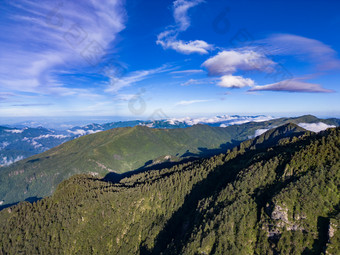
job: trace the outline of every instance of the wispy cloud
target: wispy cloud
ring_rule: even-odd
[[[194,79],[190,79],[187,81],[180,84],[182,86],[196,85],[201,84],[215,84],[217,80],[215,79],[217,78],[213,78],[209,77],[211,78]]]
[[[173,4],[174,12],[173,10],[173,15],[177,26],[179,31],[183,31],[187,30],[190,26],[190,20],[188,16],[188,11],[189,9],[194,7],[199,4],[204,2],[204,0],[175,0]]]
[[[16,95],[12,93],[2,92],[0,92],[0,101],[6,101],[10,98],[14,97]]]
[[[197,53],[202,54],[207,54],[209,50],[213,50],[214,46],[202,40],[197,40],[185,41],[177,39],[180,32],[186,31],[191,25],[189,16],[188,15],[188,11],[192,8],[205,1],[202,0],[176,0],[173,4],[173,16],[175,21],[175,25],[170,27],[166,30],[158,35],[156,43],[160,45],[165,49],[172,49],[178,52],[185,54]]]
[[[181,101],[180,101],[175,104],[176,106],[185,105],[189,105],[199,103],[209,102],[213,100],[183,100]]]
[[[173,74],[192,74],[203,73],[205,72],[201,69],[192,69],[190,70],[186,70],[176,71],[170,72]]]
[[[6,24],[1,24],[0,48],[7,50],[1,52],[0,83],[0,87],[6,90],[44,94],[73,95],[77,93],[69,86],[60,82],[58,78],[58,73],[69,68],[78,68],[95,65],[105,55],[110,43],[116,39],[118,33],[124,29],[125,13],[121,0],[104,0],[99,4],[91,0],[79,1],[64,1],[60,2],[22,0],[11,2],[5,6],[7,10],[3,19],[7,20]]]
[[[115,98],[116,99],[122,101],[128,101],[134,98],[135,96],[136,98],[136,94],[124,94],[120,93],[116,95]]]
[[[297,92],[304,93],[308,92],[313,93],[331,93],[335,91],[327,89],[326,89],[322,87],[322,86],[318,84],[310,83],[303,81],[306,78],[293,78],[295,79],[281,81],[276,83],[265,85],[252,87],[249,91],[251,92],[258,91],[271,91],[292,92]]]
[[[186,86],[198,84],[200,84],[203,82],[201,80],[193,79],[189,79],[189,80],[183,83],[181,83],[181,86]]]
[[[128,87],[143,80],[147,79],[156,74],[167,72],[174,69],[169,68],[166,64],[163,66],[158,68],[147,70],[134,71],[127,75],[122,77],[111,76],[110,78],[110,82],[108,88],[104,91],[108,92],[115,93],[119,92],[122,88]]]
[[[19,106],[26,107],[41,106],[49,106],[54,104],[51,103],[38,103],[34,104],[16,104],[11,106]]]
[[[301,36],[290,34],[275,34],[264,39],[256,41],[255,44],[263,48],[266,52],[266,54],[277,55],[286,55],[295,56],[301,60],[301,61],[314,63],[318,70],[324,71],[327,70],[340,69],[340,61],[337,55],[337,52],[329,46],[317,40]]]

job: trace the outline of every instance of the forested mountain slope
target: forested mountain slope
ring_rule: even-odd
[[[311,133],[301,133],[295,125],[289,124],[266,133],[257,138],[243,143],[228,153],[175,166],[169,169],[150,171],[138,174],[114,184],[86,175],[74,176],[60,184],[52,197],[43,199],[33,204],[26,202],[0,211],[0,253],[19,254],[216,254],[317,254],[324,252],[331,254],[339,254],[340,236],[339,196],[340,176],[340,128],[332,129],[317,134]]]
[[[110,173],[125,173],[130,171],[146,169],[165,162],[177,162],[190,157],[205,157],[221,153],[245,140],[259,135],[266,131],[291,122],[306,127],[318,128],[320,125],[324,128],[332,126],[339,126],[339,119],[319,119],[311,115],[306,115],[301,117],[291,118],[283,118],[260,122],[252,122],[224,127],[214,127],[203,125],[197,125],[185,128],[167,129],[156,129],[143,126],[116,128],[102,132],[96,133],[98,131],[116,126],[115,122],[104,125],[88,125],[82,130],[75,129],[74,132],[85,133],[95,133],[90,135],[73,140],[45,152],[20,161],[7,167],[0,167],[0,208],[16,202],[25,200],[32,201],[51,194],[59,183],[75,174],[90,173],[100,176]],[[4,155],[12,152],[7,149],[20,147],[21,140],[23,150],[30,149],[25,147],[28,141],[37,147],[42,148],[40,143],[58,139],[62,142],[72,138],[64,135],[50,134],[29,138],[28,134],[34,135],[41,134],[24,129],[5,132],[7,137],[5,142]],[[18,141],[13,148],[8,139],[15,135]],[[116,125],[138,125],[139,122],[123,122]],[[156,121],[157,126],[167,121]],[[49,142],[50,147],[60,144]],[[181,123],[177,123],[175,127],[181,127]],[[35,154],[35,150],[32,150],[30,155]],[[45,130],[40,128],[35,130]]]
[[[48,151],[18,162],[8,167],[0,168],[0,200],[5,204],[12,203],[34,197],[43,197],[51,194],[59,183],[75,174],[90,173],[100,176],[104,176],[109,173],[123,173],[167,161],[176,161],[193,156],[205,157],[224,152],[248,138],[243,135],[238,135],[228,129],[203,125],[196,125],[191,127],[178,129],[154,129],[142,126],[119,128],[81,137],[63,144]]]

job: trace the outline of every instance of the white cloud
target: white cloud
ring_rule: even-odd
[[[88,130],[87,132],[88,134],[92,134],[97,133],[103,131],[101,130]]]
[[[249,90],[250,92],[266,90],[271,91],[302,92],[329,93],[334,91],[323,88],[322,85],[305,82],[306,78],[294,78],[285,67],[274,62],[270,57],[274,55],[281,56],[292,56],[296,57],[302,61],[313,63],[317,66],[319,70],[323,70],[340,69],[340,61],[337,57],[336,51],[329,46],[319,41],[312,39],[300,36],[288,34],[276,34],[262,40],[255,41],[251,46],[223,51],[205,61],[202,66],[206,68],[210,75],[223,76],[218,85],[225,87],[237,87],[254,86],[254,81],[240,76],[230,76],[238,71],[257,71],[271,73],[275,79],[274,83],[262,86],[256,86]]]
[[[207,54],[210,49],[211,51],[214,47],[206,42],[202,40],[194,40],[188,41],[178,40],[177,38],[180,32],[186,31],[191,25],[190,20],[188,14],[189,9],[194,7],[205,1],[202,0],[176,0],[173,4],[173,15],[176,25],[170,27],[166,30],[158,35],[156,43],[161,46],[165,49],[172,49],[178,52],[185,54],[199,53],[200,54]]]
[[[176,106],[181,105],[188,105],[198,103],[200,103],[212,101],[213,100],[191,100],[185,101],[187,100],[183,100],[181,101],[180,101],[175,104]]]
[[[187,13],[190,8],[194,7],[199,4],[204,2],[204,0],[177,0],[173,2],[174,12],[173,14],[174,18],[179,30],[182,31],[183,31],[187,30],[190,26],[190,21]]]
[[[273,119],[274,119],[274,117],[262,115],[256,116],[240,116],[236,115],[232,116],[228,115],[225,115],[221,116],[210,117],[194,118],[187,117],[183,118],[173,118],[168,120],[169,124],[174,124],[177,122],[182,122],[188,124],[186,125],[205,124],[221,123],[219,127],[224,127],[232,125],[248,123],[249,122],[260,122],[267,121]]]
[[[205,61],[202,65],[204,67],[208,70],[209,75],[214,75],[221,76],[220,80],[217,84],[222,87],[233,88],[240,88],[248,86],[252,87],[255,83],[252,79],[239,76],[231,75],[240,70],[244,71],[248,71],[253,70],[264,72],[273,72],[273,67],[277,64],[269,59],[264,55],[252,50],[245,50],[241,51],[231,50],[225,50],[212,57]]]
[[[88,130],[78,129],[74,131],[70,130],[68,130],[66,131],[76,136],[83,136],[85,135],[97,133],[103,131],[101,130]]]
[[[262,54],[258,53],[254,51],[250,50],[242,51],[231,50],[225,51],[220,52],[215,56],[210,58],[201,65],[206,68],[210,75],[223,75],[235,73],[238,70],[245,70],[243,71],[254,70],[268,72],[272,71],[275,63]]]
[[[0,70],[0,87],[14,91],[42,94],[73,95],[78,93],[73,88],[61,82],[56,78],[58,74],[70,68],[92,66],[96,64],[106,52],[111,42],[115,40],[118,33],[124,29],[125,15],[121,0],[104,0],[99,4],[92,0],[52,2],[44,0],[39,2],[27,0],[18,2],[11,1],[8,8],[13,8],[17,14],[13,16],[13,10],[6,13],[3,17],[6,22],[1,25],[0,48],[7,49],[2,54]]]
[[[2,157],[1,161],[0,159],[0,166],[8,166],[14,163],[23,159],[25,158],[22,156],[18,156],[14,158],[8,158],[6,155],[5,157]]]
[[[84,130],[78,129],[74,131],[69,130],[66,132],[68,132],[74,135],[78,135],[82,136],[87,134],[88,133]]]
[[[243,78],[242,76],[224,75],[223,77],[222,75],[220,82],[217,84],[222,87],[233,88],[240,88],[248,86],[254,86],[254,82],[252,79],[248,78]]]
[[[254,137],[260,136],[261,135],[269,130],[270,129],[257,129],[255,132]]]
[[[143,123],[138,124],[141,126],[145,126],[151,128],[155,127],[154,126],[154,123],[145,124]]]
[[[259,86],[255,86],[249,90],[250,92],[259,91],[272,91],[293,92],[300,92],[304,93],[308,92],[315,93],[331,93],[335,91],[327,89],[326,89],[322,87],[322,86],[318,84],[309,83],[302,81],[305,79],[299,78],[293,78],[295,79],[286,80],[271,84]]]
[[[297,125],[307,130],[315,132],[319,132],[325,130],[329,128],[335,128],[335,126],[333,125],[328,125],[322,122],[318,122],[320,123],[300,123]]]
[[[16,134],[21,133],[26,129],[19,129],[21,130],[17,129],[13,129],[9,130],[4,130],[7,132],[14,133],[18,133]]]
[[[7,142],[3,142],[1,143],[0,144],[0,150],[5,148],[9,145],[11,144]]]
[[[164,49],[169,49],[169,48],[181,53],[186,54],[198,53],[201,54],[208,54],[209,50],[213,49],[213,46],[205,42],[206,41],[198,40],[190,41],[186,42],[181,40],[177,40],[176,38],[166,38],[165,41],[163,37],[159,37],[156,44],[160,44]]]
[[[69,137],[70,136],[62,135],[56,135],[49,134],[45,135],[41,135],[37,137],[34,138],[34,140],[45,139],[51,138],[62,139]]]
[[[33,145],[35,149],[42,147],[44,146],[33,139],[31,143]]]

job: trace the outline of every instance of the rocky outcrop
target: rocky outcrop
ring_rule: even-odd
[[[286,205],[284,204],[280,205],[276,204],[272,204],[272,205],[267,204],[266,209],[267,214],[269,215],[271,219],[273,224],[268,224],[264,227],[267,231],[267,237],[270,239],[278,239],[281,235],[283,229],[290,231],[304,230],[304,229],[299,222],[300,221],[306,218],[306,216],[304,215],[296,215],[293,220],[289,220],[289,211]]]
[[[333,255],[338,254],[340,246],[339,243],[339,232],[338,232],[340,227],[339,225],[339,221],[335,220],[336,219],[331,219],[329,224],[328,231],[328,242],[326,246],[326,250],[325,253],[329,255]]]
[[[334,235],[337,227],[335,223],[330,222],[328,231],[329,241]]]
[[[278,220],[284,223],[288,223],[289,222],[288,217],[288,209],[283,206],[277,205],[274,208],[274,209],[271,214],[271,218],[274,220]]]

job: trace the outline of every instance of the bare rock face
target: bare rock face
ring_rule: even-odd
[[[282,208],[280,205],[276,205],[274,208],[274,209],[271,214],[271,218],[274,220],[279,220],[283,222],[283,223],[287,223],[289,222],[288,217],[288,209],[282,206]]]
[[[328,232],[329,239],[331,239],[334,235],[337,228],[337,227],[334,223],[330,222]]]
[[[269,215],[274,222],[274,224],[266,227],[267,229],[267,234],[268,238],[273,238],[271,239],[277,238],[281,235],[283,228],[284,228],[289,231],[293,231],[304,230],[304,228],[300,226],[299,221],[304,219],[306,218],[303,214],[303,216],[298,215],[293,219],[295,220],[290,221],[288,215],[289,212],[287,207],[284,204],[280,205],[274,204],[270,207],[268,203],[266,210],[269,214]]]
[[[326,249],[325,254],[332,255],[338,254],[339,250],[339,246],[338,239],[334,236],[339,234],[336,233],[339,229],[339,225],[337,221],[333,221],[331,218],[330,223],[328,229],[328,242],[326,246]]]

